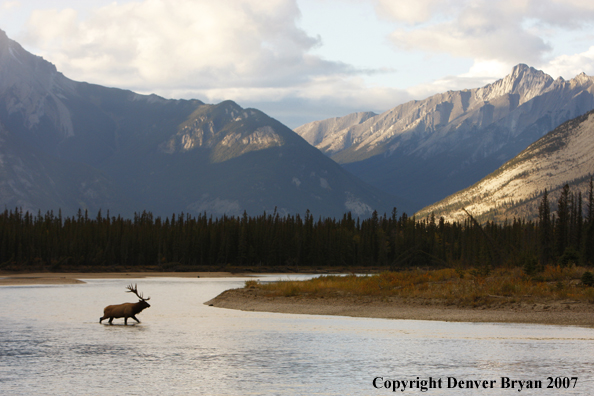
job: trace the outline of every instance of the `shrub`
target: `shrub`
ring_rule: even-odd
[[[245,281],[245,287],[248,288],[255,288],[259,286],[259,281],[257,280],[249,280]]]
[[[525,274],[529,276],[533,276],[534,275],[539,271],[540,273],[537,259],[533,256],[529,257],[523,257],[523,265],[522,267]]]
[[[585,271],[581,278],[582,285],[583,284],[587,286],[594,286],[594,275],[589,271]]]
[[[563,267],[565,267],[579,263],[580,257],[578,252],[574,249],[570,247],[566,248],[563,254],[559,259],[559,264]]]

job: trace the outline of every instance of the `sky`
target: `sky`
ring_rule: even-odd
[[[127,89],[146,94],[154,93],[172,99],[199,99],[209,104],[231,99],[241,106],[258,108],[292,128],[316,120],[342,116],[359,111],[383,112],[409,100],[423,99],[435,93],[483,86],[509,74],[515,64],[524,63],[557,78],[571,79],[580,73],[594,75],[594,3],[590,0],[213,0],[22,0],[0,1],[0,28],[29,51],[55,64],[59,71],[74,80]]]

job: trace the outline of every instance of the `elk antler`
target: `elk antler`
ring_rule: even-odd
[[[145,301],[150,300],[150,297],[146,298],[147,299],[143,298],[142,293],[139,294],[137,288],[137,284],[135,284],[133,288],[132,285],[127,286],[127,292],[131,292],[135,294],[140,300]]]

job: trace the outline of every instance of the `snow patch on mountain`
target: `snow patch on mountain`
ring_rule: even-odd
[[[353,214],[358,216],[362,216],[371,214],[373,210],[372,207],[367,204],[350,192],[345,192],[346,195],[345,208]]]

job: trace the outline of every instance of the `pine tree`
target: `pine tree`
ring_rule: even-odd
[[[570,210],[569,185],[565,184],[558,201],[557,216],[557,220],[555,226],[555,247],[557,256],[561,256],[564,252],[568,245],[569,228],[570,220]]]
[[[540,260],[542,266],[546,265],[552,260],[552,251],[551,247],[552,237],[552,227],[550,213],[550,208],[548,200],[548,193],[545,188],[541,203],[539,207],[539,241],[538,248]]]
[[[583,237],[582,248],[582,262],[590,265],[594,264],[594,188],[593,177],[590,178],[588,201],[588,212],[586,220],[585,229],[585,236]]]
[[[590,224],[594,223],[594,177],[592,176],[591,175],[589,186],[588,207],[588,214],[587,219]]]

